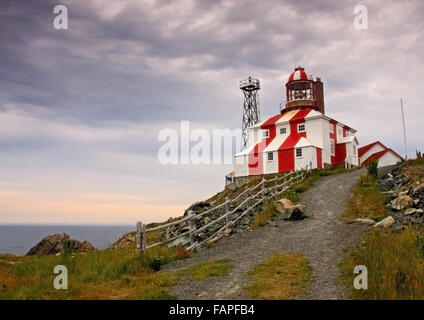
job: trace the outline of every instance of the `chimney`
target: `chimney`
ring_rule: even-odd
[[[315,82],[314,83],[314,88],[315,102],[315,106],[317,110],[323,114],[325,114],[324,109],[324,98],[323,83],[319,77],[317,77]]]

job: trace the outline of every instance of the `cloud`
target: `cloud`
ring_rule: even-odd
[[[54,1],[25,1],[25,6],[15,1],[2,1],[0,13],[0,58],[2,65],[0,73],[0,187],[4,193],[24,190],[30,193],[14,199],[25,207],[0,204],[0,221],[41,219],[43,210],[54,212],[53,205],[48,207],[49,195],[56,192],[64,205],[76,201],[82,205],[69,207],[84,221],[89,219],[81,212],[96,212],[83,195],[104,194],[124,198],[147,219],[181,214],[180,208],[213,194],[222,187],[224,174],[231,170],[231,166],[162,166],[157,163],[158,131],[167,128],[178,128],[180,121],[189,120],[195,128],[240,128],[242,97],[237,82],[251,75],[261,80],[260,105],[263,118],[276,114],[284,97],[284,84],[295,63],[303,65],[310,74],[321,77],[324,83],[327,114],[357,129],[360,142],[382,141],[399,152],[403,151],[399,99],[404,97],[410,155],[417,149],[422,149],[421,129],[424,110],[421,105],[424,41],[423,2],[418,0],[399,2],[378,0],[361,2],[369,9],[369,30],[357,31],[353,26],[353,10],[358,1],[229,1],[160,0],[130,1],[62,1],[69,11],[69,30],[55,30],[52,26]],[[119,211],[119,203],[114,203],[108,215],[122,215],[128,222],[133,216]],[[37,197],[46,203],[38,203],[36,213],[27,212]],[[139,202],[151,206],[142,211]],[[61,212],[68,212],[63,204]]]

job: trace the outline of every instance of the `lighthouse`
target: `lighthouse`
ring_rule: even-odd
[[[324,86],[320,78],[313,79],[313,77],[308,75],[303,67],[297,66],[289,76],[285,85],[285,101],[280,104],[280,112],[273,116],[248,128],[248,147],[234,156],[234,176],[238,177],[295,171],[306,167],[313,168],[322,168],[337,165],[343,165],[350,167],[359,165],[358,156],[358,141],[356,137],[356,130],[332,118],[325,114],[324,93]]]

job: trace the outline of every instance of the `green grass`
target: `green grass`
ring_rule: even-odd
[[[249,297],[255,299],[278,300],[285,300],[292,299],[300,295],[307,295],[310,291],[312,281],[313,283],[312,269],[307,259],[301,255],[293,253],[281,253],[273,256],[253,268],[248,274],[249,279],[254,282],[246,288],[247,293]]]
[[[385,217],[391,212],[386,208],[384,203],[385,197],[377,188],[377,180],[369,174],[365,176],[362,176],[354,189],[352,198],[349,201],[343,214],[343,220],[346,222],[359,218],[371,218],[376,220],[380,220]]]
[[[188,268],[177,272],[176,274],[180,276],[189,276],[193,280],[203,280],[210,277],[224,276],[227,275],[231,268],[230,259],[220,259],[222,260],[217,260],[201,263]]]
[[[365,233],[361,244],[346,255],[340,265],[342,272],[340,282],[348,289],[351,299],[380,299],[384,300],[395,299],[424,299],[424,230],[407,226],[403,231],[396,232],[391,229],[373,229]],[[377,182],[372,176],[368,175],[361,179],[355,188],[353,197],[349,202],[344,215],[344,220],[348,221],[355,218],[371,217],[378,220],[386,216],[390,212],[384,206],[384,196],[377,190]],[[407,188],[424,182],[424,167],[421,159],[407,160],[398,174],[404,175],[408,184]],[[368,290],[356,290],[353,286],[353,280],[357,275],[352,273],[356,265],[365,265],[368,270]]]
[[[341,264],[342,275],[340,281],[349,291],[351,299],[381,299],[385,300],[394,299],[424,299],[424,233],[418,229],[408,228],[401,232],[394,232],[390,230],[371,230],[364,236],[363,243],[347,255],[344,259]],[[368,270],[368,290],[356,290],[353,286],[353,280],[357,275],[353,274],[353,270],[356,265],[365,265]]]
[[[174,275],[155,272],[151,269],[152,261],[156,260],[162,265],[177,259],[176,250],[165,247],[158,247],[147,251],[141,255],[132,249],[120,249],[88,252],[90,253],[64,256],[43,256],[21,257],[6,255],[0,255],[0,299],[132,299],[166,299],[173,298],[165,290],[166,286],[175,285],[179,279]],[[54,290],[53,285],[54,275],[53,270],[56,265],[65,265],[68,270],[68,276],[69,290]]]

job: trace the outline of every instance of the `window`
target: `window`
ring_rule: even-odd
[[[298,132],[304,132],[305,130],[305,124],[299,124],[298,127]]]
[[[342,131],[341,128],[338,128],[338,135],[341,136],[342,135]]]
[[[268,138],[269,136],[269,132],[270,131],[267,130],[263,131],[263,136],[264,138]]]
[[[333,139],[330,140],[331,144],[331,155],[335,155],[335,144]]]
[[[280,134],[286,134],[287,131],[285,127],[284,128],[280,128]]]
[[[356,155],[356,147],[357,146],[353,145],[353,153],[355,157]]]
[[[274,160],[273,157],[273,152],[268,152],[267,156],[268,154],[268,161],[273,161]]]
[[[302,152],[302,148],[296,148],[296,157],[298,158],[302,157],[303,153]]]
[[[329,129],[330,133],[334,133],[334,129],[333,125],[330,124]]]

